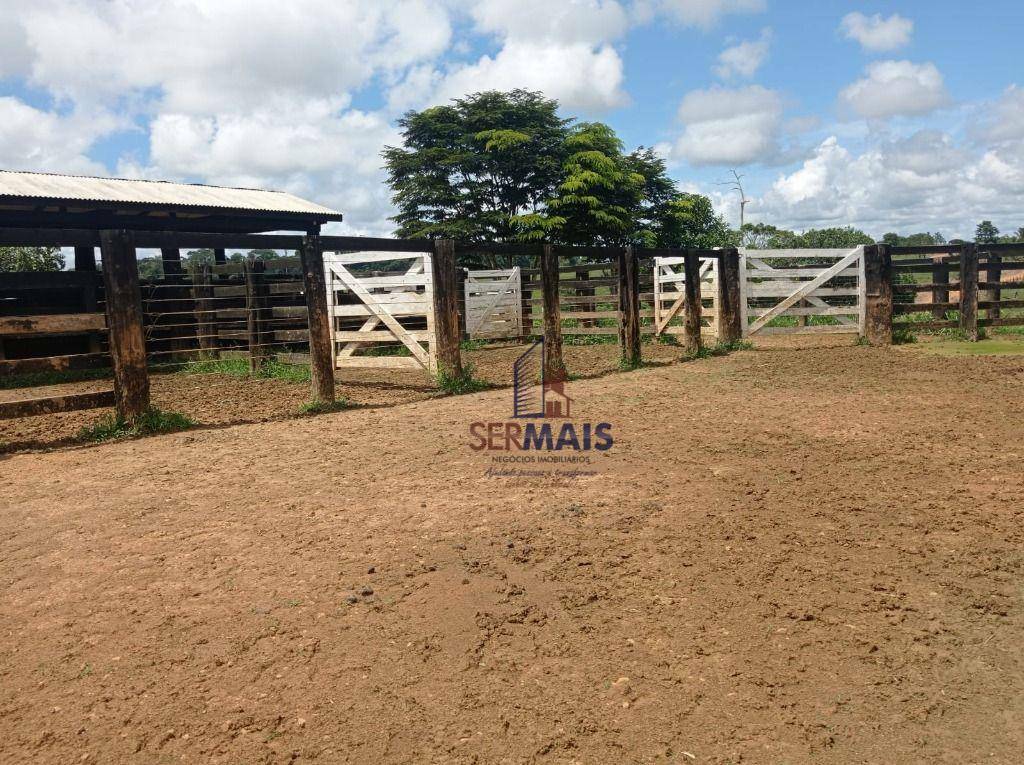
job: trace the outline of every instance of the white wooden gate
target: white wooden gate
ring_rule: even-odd
[[[469,337],[473,339],[491,339],[523,336],[522,290],[520,269],[516,267],[511,269],[468,271],[465,284],[466,328]]]
[[[436,368],[436,341],[433,317],[433,301],[431,275],[431,256],[425,253],[379,252],[338,253],[324,252],[324,261],[329,313],[332,323],[335,367],[399,367],[422,368],[433,372]],[[409,355],[366,355],[366,350],[384,345],[407,349]],[[387,271],[354,269],[368,264],[378,264]]]
[[[864,318],[864,247],[849,249],[759,250],[740,249],[741,298],[743,336],[758,334],[814,334],[863,332]],[[767,326],[779,317],[797,317],[796,326]],[[810,317],[829,317],[829,323],[814,323]]]
[[[667,334],[683,334],[684,328],[682,322],[685,299],[685,284],[684,257],[655,257],[654,262],[654,327],[656,335]],[[710,307],[702,307],[702,325],[706,320],[709,325],[705,329],[715,336],[719,336],[717,293],[719,258],[711,257],[700,259],[701,292],[702,304],[710,301]]]

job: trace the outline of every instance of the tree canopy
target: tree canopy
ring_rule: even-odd
[[[798,233],[763,223],[752,223],[744,225],[739,237],[740,246],[756,249],[767,249],[842,248],[873,244],[875,240],[864,232],[851,226],[819,229],[810,229],[802,233]]]
[[[0,247],[0,272],[49,271],[58,271],[64,269],[65,259],[60,248],[56,247]]]
[[[728,228],[704,196],[680,192],[666,170],[665,162],[644,146],[628,154],[612,128],[600,122],[576,122],[558,117],[558,103],[534,92],[517,90],[506,93],[494,91],[469,95],[448,105],[406,114],[401,121],[403,147],[387,147],[383,154],[398,213],[396,235],[404,237],[447,237],[473,241],[543,241],[580,245],[718,246],[730,243]]]

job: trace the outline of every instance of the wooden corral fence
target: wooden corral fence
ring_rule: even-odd
[[[433,318],[432,257],[429,253],[361,252],[348,253],[332,252],[324,256],[328,309],[332,322],[334,367],[411,367],[434,371],[436,367],[436,338]],[[374,355],[374,351],[396,346],[408,355]]]
[[[684,308],[687,293],[685,287],[686,279],[685,256],[657,257],[653,259],[653,321],[655,334],[660,335],[664,334],[675,335],[685,334],[685,328],[683,324]],[[699,262],[702,331],[716,337],[720,335],[718,317],[718,270],[720,259],[716,257],[701,257]]]
[[[546,380],[563,378],[562,335],[616,335],[625,364],[640,363],[642,333],[680,333],[688,350],[697,350],[710,330],[722,343],[774,329],[773,320],[794,318],[790,331],[858,331],[873,344],[888,344],[896,328],[957,327],[976,339],[979,327],[1024,325],[1024,244],[903,248],[874,245],[842,252],[803,251],[793,252],[576,247],[529,244],[457,244],[450,240],[404,240],[308,235],[254,235],[137,231],[0,229],[0,245],[75,247],[74,272],[0,274],[0,375],[17,375],[110,366],[114,389],[81,396],[49,397],[0,405],[0,418],[114,404],[123,416],[135,417],[149,406],[149,364],[236,352],[246,354],[254,371],[271,358],[310,364],[314,400],[333,402],[336,366],[403,365],[461,376],[460,341],[479,329],[468,321],[474,293],[457,261],[460,255],[486,249],[509,264],[504,288],[487,290],[508,304],[511,274],[519,273],[522,288],[518,301],[522,337],[544,335]],[[137,249],[160,249],[164,266],[163,280],[139,280]],[[214,249],[217,261],[188,274],[181,266],[182,250]],[[284,257],[227,261],[228,250],[273,250]],[[375,352],[383,343],[409,355]],[[96,270],[95,248],[101,251],[102,272]]]
[[[864,250],[863,246],[843,249],[773,250],[740,249],[741,291],[741,306],[744,313],[744,335],[858,333],[863,330],[864,315],[863,284]],[[786,317],[793,317],[792,326],[771,326]]]
[[[490,339],[521,338],[524,333],[521,267],[515,266],[508,269],[468,270],[464,284],[465,320],[465,332],[469,339]]]
[[[970,339],[977,339],[980,328],[1024,325],[1024,243],[995,244],[953,243],[945,245],[885,248],[893,292],[893,316],[894,328],[909,331],[959,329]]]

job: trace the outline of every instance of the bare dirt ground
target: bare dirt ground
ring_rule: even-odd
[[[251,379],[224,374],[191,374],[168,373],[151,375],[152,401],[160,409],[185,413],[202,426],[219,426],[292,418],[309,398],[310,384],[279,379]],[[387,406],[435,397],[438,390],[427,374],[413,370],[391,369],[347,369],[337,371],[337,395],[359,406]],[[59,447],[73,443],[80,430],[114,410],[96,409],[0,421],[0,452]],[[498,346],[464,352],[464,359],[474,366],[476,376],[498,386],[511,386],[512,363],[527,347],[519,345]],[[620,354],[617,345],[565,346],[566,364],[574,374],[585,377],[607,374],[617,369]],[[108,379],[40,387],[0,390],[0,400],[53,396],[76,392],[108,389],[113,385]],[[643,346],[644,359],[656,365],[679,360],[683,350],[676,346],[648,343]]]
[[[121,762],[330,763],[1019,763],[1024,746],[1024,447],[1024,356],[946,358],[909,349],[846,347],[758,351],[570,383],[575,419],[613,422],[615,448],[593,460],[597,475],[566,482],[486,477],[489,459],[468,449],[468,423],[506,417],[509,391],[179,434],[102,446],[0,456],[0,761],[7,763]]]

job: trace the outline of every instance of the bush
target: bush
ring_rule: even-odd
[[[455,375],[446,369],[440,368],[435,376],[435,382],[442,391],[450,395],[459,395],[483,391],[491,387],[488,383],[474,377],[475,367],[471,364],[464,364],[461,375]]]
[[[115,414],[106,415],[93,425],[84,427],[78,433],[78,440],[97,442],[180,431],[193,427],[196,423],[186,415],[175,412],[166,412],[151,407],[132,424]]]
[[[352,405],[346,398],[340,398],[332,402],[312,401],[304,404],[298,409],[298,414],[302,416],[310,416],[341,411],[352,407]]]

